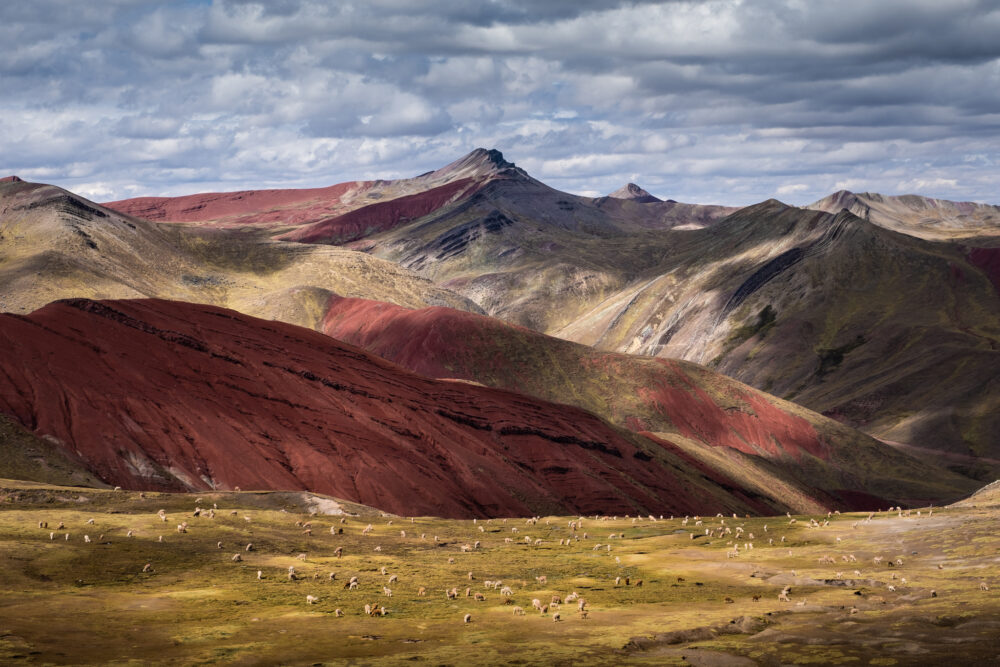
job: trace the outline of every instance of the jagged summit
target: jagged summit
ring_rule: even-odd
[[[641,203],[661,202],[662,200],[652,195],[647,191],[641,187],[633,183],[629,183],[615,191],[608,196],[612,198],[632,200]]]
[[[511,162],[507,161],[499,150],[481,148],[480,146],[462,158],[426,175],[432,179],[449,178],[479,178],[488,177],[500,174],[528,177],[527,173]]]
[[[837,212],[843,209],[849,210],[858,203],[859,199],[858,195],[848,190],[840,190],[821,199],[806,207],[831,212]]]
[[[506,161],[502,153],[496,149],[475,148],[465,159],[472,161],[479,161],[485,164],[491,164],[500,169],[515,167],[514,163]]]
[[[16,175],[11,175],[4,177],[0,177],[0,183],[9,182],[23,182],[23,179],[22,179]]]

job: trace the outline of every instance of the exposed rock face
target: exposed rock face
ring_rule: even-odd
[[[490,388],[428,379],[321,334],[281,323],[260,320],[215,307],[157,300],[109,301],[68,300],[52,304],[28,316],[0,315],[0,374],[0,412],[12,416],[37,434],[57,437],[106,483],[141,489],[300,489],[325,493],[397,513],[454,517],[607,512],[706,513],[710,511],[773,512],[775,508],[722,475],[692,470],[680,456],[648,440],[615,428],[583,410]]]
[[[661,202],[662,200],[654,196],[639,186],[633,183],[629,183],[608,195],[612,198],[630,200],[642,203],[646,203]]]
[[[486,317],[445,308],[411,310],[373,301],[333,298],[323,323],[324,332],[427,376],[470,380],[562,403],[577,405],[631,430],[659,432],[663,437],[723,449],[731,449],[768,461],[774,474],[798,487],[798,492],[822,505],[838,508],[868,506],[871,498],[899,498],[912,504],[950,500],[974,488],[975,482],[919,462],[855,430],[692,363],[603,352]],[[788,486],[771,486],[780,502],[793,502]]]

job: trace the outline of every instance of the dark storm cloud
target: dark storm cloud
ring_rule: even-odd
[[[413,175],[445,164],[477,146],[496,146],[543,181],[570,191],[600,194],[635,179],[656,194],[690,201],[748,203],[775,195],[801,204],[843,187],[898,193],[908,189],[958,199],[996,200],[1000,138],[1000,3],[977,0],[850,0],[825,4],[800,0],[653,2],[495,0],[486,2],[387,0],[330,3],[313,0],[183,2],[40,0],[0,5],[1,170],[61,184],[98,199],[246,187],[322,185],[349,179]]]

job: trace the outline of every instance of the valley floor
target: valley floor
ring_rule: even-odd
[[[577,531],[569,528],[578,517],[464,521],[389,516],[364,507],[290,493],[143,494],[4,481],[0,483],[0,662],[7,664],[541,664],[691,664],[698,665],[807,664],[998,664],[1000,649],[1000,510],[980,507],[846,515],[799,517],[671,519],[585,517]],[[574,593],[586,600],[585,615],[565,597]],[[385,616],[366,616],[364,605],[386,608]],[[532,607],[534,599],[550,606],[544,614]],[[502,585],[513,589],[509,604],[500,591]],[[777,600],[787,585],[789,602]],[[345,587],[356,576],[357,590]]]

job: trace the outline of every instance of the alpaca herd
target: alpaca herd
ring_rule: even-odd
[[[423,604],[482,604],[483,612],[476,612],[477,623],[499,609],[508,609],[514,617],[528,617],[525,606],[516,604],[517,599],[530,600],[530,609],[558,624],[572,619],[587,620],[591,612],[588,602],[569,582],[572,577],[561,575],[549,583],[549,574],[528,573],[504,581],[488,571],[465,570],[461,578],[468,586],[452,581],[438,590],[443,592],[437,603],[427,597],[427,590],[434,590],[431,582],[419,574],[419,567],[412,562],[418,550],[450,565],[456,565],[458,557],[464,563],[475,563],[478,555],[490,552],[514,554],[521,550],[548,550],[559,549],[592,560],[603,568],[620,571],[604,583],[613,590],[626,589],[638,592],[645,580],[635,576],[635,564],[628,551],[617,552],[611,543],[624,544],[627,534],[617,529],[607,534],[606,541],[589,546],[590,537],[583,525],[618,521],[618,517],[595,516],[570,519],[564,528],[554,527],[550,518],[540,527],[541,518],[473,520],[474,536],[480,539],[433,536],[433,540],[427,540],[426,534],[392,529],[399,537],[393,546],[395,563],[405,566],[406,572],[392,572],[385,564],[377,568],[378,580],[363,574],[344,575],[342,594],[322,593],[318,587],[303,596],[307,605],[338,618],[349,616],[352,608],[368,617],[385,617],[395,613],[388,605],[404,600],[428,600]],[[684,541],[699,540],[698,545],[724,547],[726,560],[737,561],[733,566],[747,564],[758,574],[758,566],[748,561],[755,555],[754,534],[736,514],[729,519],[719,512],[714,519],[688,515],[681,520],[625,516],[640,534],[628,539],[660,535],[653,529],[660,521],[671,521],[670,528],[682,527],[671,532],[688,534]],[[347,518],[314,536],[314,523],[321,520],[313,517],[310,521],[295,521],[295,529],[302,539],[308,538],[311,548],[297,554],[295,560],[302,561],[305,572],[298,571],[295,565],[287,565],[287,581],[307,582],[315,588],[320,575],[311,572],[317,562],[345,558],[345,545],[329,542],[357,536],[374,541],[378,534],[387,540],[387,533],[371,522],[357,531]],[[914,583],[896,572],[908,572],[901,554],[866,554],[859,552],[873,568],[865,578],[860,569],[854,570],[855,580],[844,580],[842,571],[837,571],[829,582],[851,585],[858,579],[870,587],[879,586],[889,593],[913,590]],[[279,578],[267,573],[288,554],[278,553],[261,538],[257,547],[252,541],[228,558],[242,567],[241,572],[255,573],[260,586],[273,586]],[[203,508],[199,505],[187,515],[175,518],[177,540],[193,539],[195,535],[211,534],[218,507]],[[789,526],[798,537],[805,531],[821,532],[829,527],[834,515],[831,511],[825,519],[787,517]],[[814,560],[819,567],[843,563],[859,563],[856,554],[824,552]],[[886,514],[898,518],[912,518],[912,511],[893,508],[888,513],[874,512],[853,524],[854,530]],[[804,607],[807,600],[792,599],[792,582],[782,584],[776,601]],[[67,543],[71,538],[65,523],[60,521],[55,531],[49,530],[49,521],[39,521],[39,529],[47,532],[49,541],[54,541],[62,530]],[[522,526],[509,526],[509,534],[531,531],[518,541],[502,534],[509,520]],[[171,518],[163,508],[150,517],[160,524],[169,522]],[[95,541],[88,533],[81,536],[84,544],[107,544],[104,533]],[[737,604],[739,595],[732,593],[714,598],[725,604]],[[158,575],[151,561],[141,567],[141,573],[150,577]],[[463,625],[473,624],[473,614],[459,608]],[[129,528],[125,537],[130,540],[143,533],[143,529]],[[91,526],[95,535],[99,531],[96,520],[90,517],[81,527]],[[988,593],[991,587],[985,578],[977,583],[980,592]],[[775,537],[783,546],[787,536],[780,534],[768,538],[768,544],[773,546]],[[382,602],[363,600],[380,589]],[[767,576],[799,577],[794,569],[786,573],[772,573]],[[224,542],[213,538],[215,554],[224,549]],[[382,544],[375,544],[367,553],[383,554]],[[843,608],[851,615],[859,613],[857,604]],[[767,525],[753,524],[764,534],[770,533]],[[789,556],[798,547],[794,537],[788,549]],[[398,556],[399,544],[413,548]],[[338,572],[329,572],[328,581],[337,581]],[[825,543],[841,546],[841,536]],[[752,603],[759,603],[762,594],[752,594]],[[889,582],[878,579],[881,573],[890,574]],[[358,562],[358,551],[352,551],[351,562]],[[252,523],[251,515],[244,514],[244,523]],[[879,596],[869,596],[869,602],[884,599]],[[595,592],[605,590],[602,586],[591,585]],[[683,577],[677,577],[676,587],[686,581]],[[930,590],[930,597],[938,597],[937,590]],[[358,541],[352,540],[350,549],[355,549]],[[545,531],[544,537],[537,537],[537,531]],[[662,578],[653,578],[652,583],[662,582]],[[479,590],[480,574],[485,577]],[[228,516],[239,516],[233,509]],[[356,604],[348,604],[357,595]],[[161,534],[156,541],[164,542]],[[390,518],[385,526],[393,525]]]

